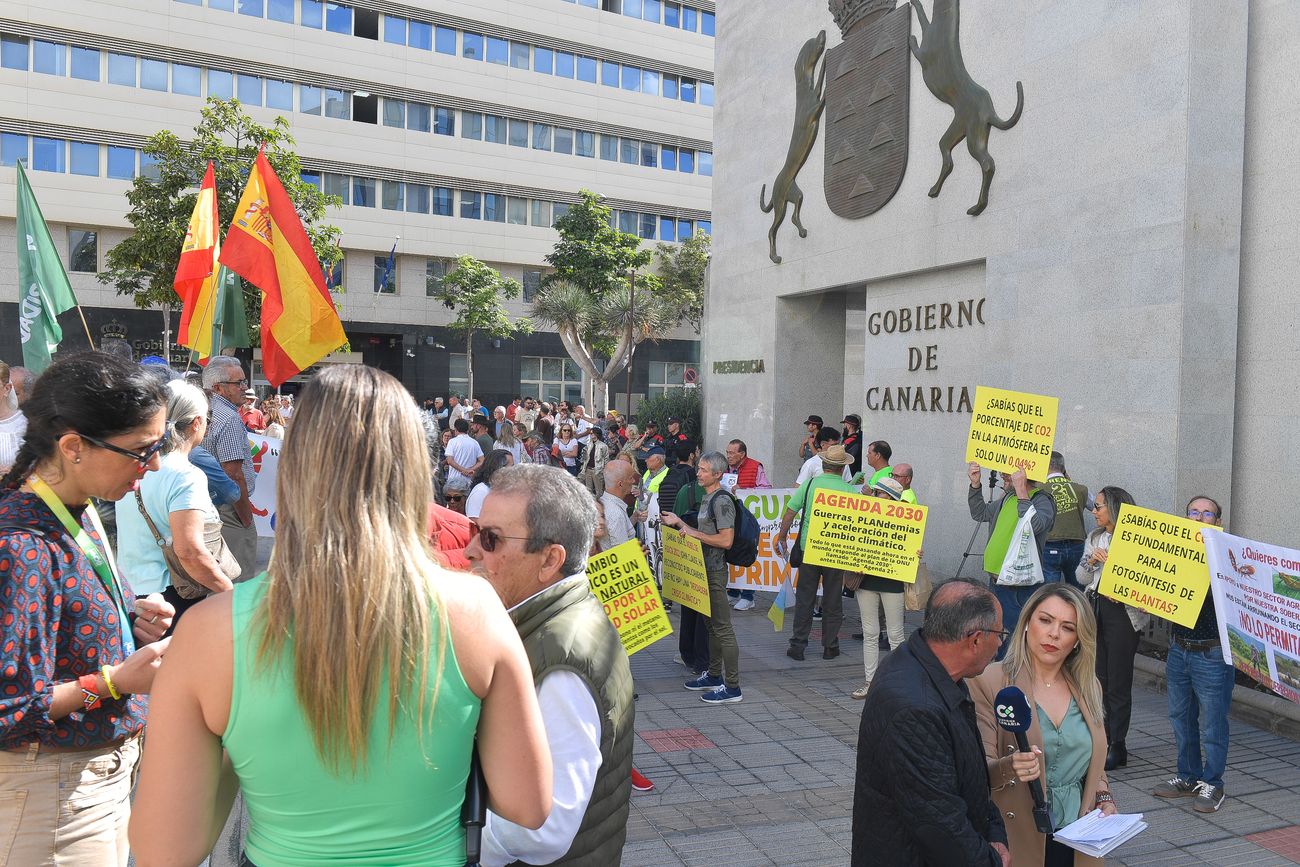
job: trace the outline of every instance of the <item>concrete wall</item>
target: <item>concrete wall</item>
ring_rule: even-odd
[[[845,411],[863,415],[866,438],[890,440],[899,459],[914,463],[920,499],[933,506],[926,558],[942,572],[954,569],[970,534],[963,457],[969,414],[930,410],[929,389],[988,385],[1060,397],[1059,447],[1074,476],[1091,487],[1121,484],[1144,506],[1177,511],[1194,490],[1229,490],[1237,381],[1237,314],[1249,6],[1212,0],[1096,3],[1044,0],[963,4],[961,44],[967,68],[1005,118],[1014,109],[1016,81],[1023,82],[1026,108],[1016,128],[991,133],[990,152],[998,164],[989,207],[979,218],[966,215],[979,191],[979,166],[960,144],[953,153],[956,166],[937,199],[925,195],[939,172],[936,146],[953,113],[928,92],[912,60],[908,167],[897,195],[879,213],[854,221],[831,214],[822,189],[826,124],[799,178],[807,239],[786,223],[778,234],[779,266],[767,259],[769,216],[758,209],[759,190],[783,165],[793,117],[793,60],[803,41],[825,27],[829,49],[841,39],[823,1],[762,0],[720,9],[717,66],[715,252],[703,367],[718,359],[767,359],[769,375],[715,376],[707,381],[708,416],[728,415],[733,434],[748,438],[751,453],[770,461],[779,482],[793,479],[802,412],[812,410],[837,423]],[[872,313],[983,297],[983,324],[915,333],[871,334]],[[826,291],[843,298],[843,332],[798,348],[782,344],[784,334],[808,336],[788,321]],[[927,411],[871,411],[866,397],[873,386],[925,388]],[[909,371],[909,348],[934,345],[935,369]],[[838,369],[825,359],[832,350],[844,351]]]

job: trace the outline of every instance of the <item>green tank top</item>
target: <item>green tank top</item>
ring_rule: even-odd
[[[245,854],[257,867],[308,867],[369,864],[461,867],[465,862],[465,834],[459,821],[481,702],[464,682],[448,635],[437,700],[422,744],[412,717],[400,719],[389,744],[387,688],[382,687],[372,723],[367,765],[356,775],[334,776],[319,760],[292,683],[292,642],[288,643],[279,664],[266,668],[256,665],[256,644],[249,621],[264,596],[266,575],[234,587],[232,608],[233,676],[230,715],[223,741],[238,777],[250,820]],[[431,668],[436,665],[437,632],[431,640]],[[430,669],[429,682],[432,687],[438,674]]]

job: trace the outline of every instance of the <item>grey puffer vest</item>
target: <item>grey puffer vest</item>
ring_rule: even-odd
[[[616,867],[620,864],[629,813],[634,727],[633,685],[628,659],[619,638],[602,607],[585,582],[572,582],[552,587],[510,611],[528,656],[536,684],[552,671],[570,671],[578,675],[588,687],[596,703],[601,722],[600,746],[602,761],[588,807],[569,851],[552,864],[582,867]]]

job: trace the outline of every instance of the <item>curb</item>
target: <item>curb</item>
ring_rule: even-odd
[[[1234,687],[1229,717],[1294,741],[1300,741],[1300,706],[1279,697],[1260,692],[1240,685]],[[1135,658],[1135,681],[1162,692],[1167,692],[1165,662],[1138,654]]]

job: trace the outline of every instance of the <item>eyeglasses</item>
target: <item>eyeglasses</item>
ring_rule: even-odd
[[[93,445],[102,449],[116,453],[136,461],[141,469],[144,469],[147,465],[165,446],[169,440],[169,435],[165,434],[158,440],[152,444],[143,453],[136,453],[119,447],[97,438],[78,433],[80,437]]]
[[[988,633],[997,635],[1000,643],[1004,642],[1009,638],[1011,634],[1010,630],[1002,629],[1003,630],[983,629],[975,629],[967,633],[967,636],[973,635],[979,633]]]
[[[1098,509],[1105,508],[1105,504],[1103,500],[1097,499],[1094,503],[1091,508],[1092,511],[1097,511]]]
[[[465,500],[465,497],[460,495],[445,495],[446,502],[460,502]]]
[[[1211,510],[1201,510],[1189,509],[1186,514],[1187,518],[1194,520],[1203,520],[1201,519],[1217,520],[1219,516]]]
[[[490,528],[484,527],[479,530],[477,537],[480,545],[485,552],[491,553],[495,551],[500,541],[504,539],[510,539],[522,541],[535,541],[529,537],[520,537],[503,535]]]
[[[247,385],[248,381],[246,378],[242,378],[238,380],[232,380],[222,381],[217,384],[232,385],[240,386],[242,387]]]

